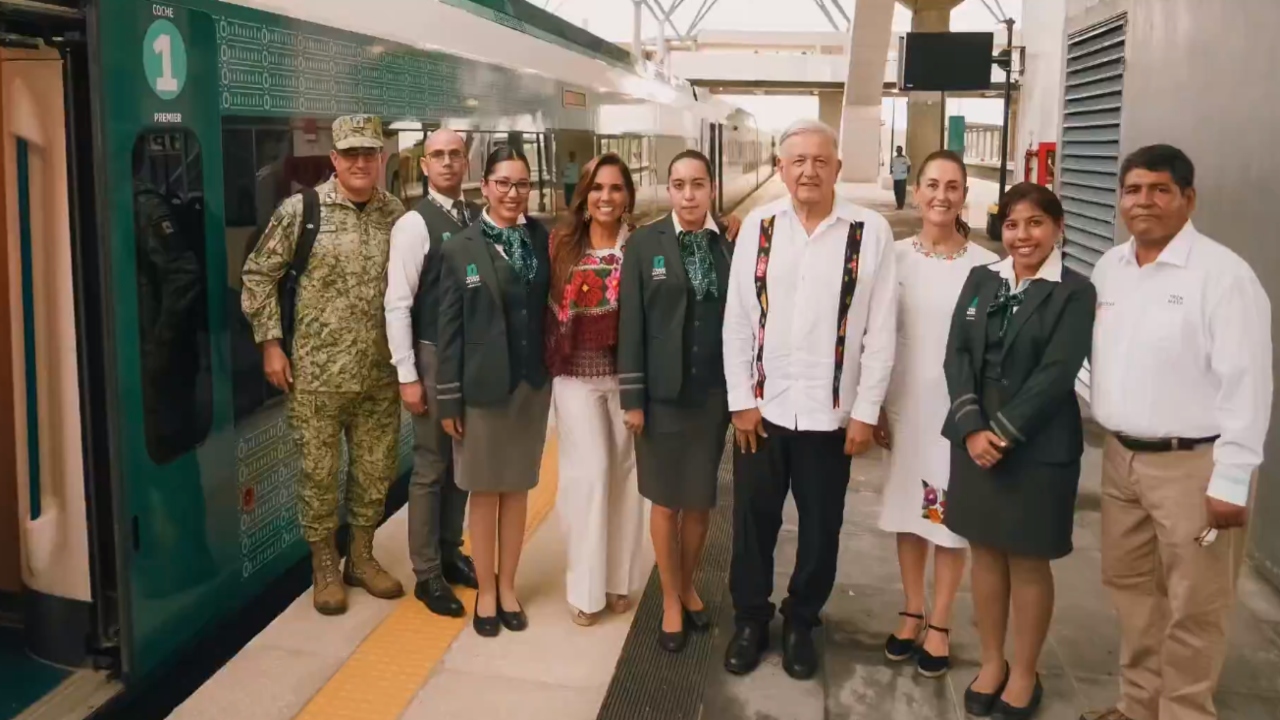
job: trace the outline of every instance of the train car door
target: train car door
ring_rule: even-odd
[[[97,111],[100,124],[100,233],[105,249],[110,354],[105,359],[113,400],[113,452],[123,670],[127,676],[144,674],[160,665],[241,598],[238,500],[233,476],[237,467],[230,390],[228,323],[222,294],[226,276],[218,51],[215,21],[208,13],[171,3],[101,0],[90,18],[100,76]]]

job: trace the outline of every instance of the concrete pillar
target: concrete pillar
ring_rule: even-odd
[[[883,85],[896,0],[854,0],[848,52],[849,69],[845,85],[843,114],[839,126],[843,166],[840,180],[848,182],[874,182],[880,173],[880,152]]]
[[[911,163],[913,181],[919,166],[927,156],[943,147],[945,112],[945,101],[940,92],[911,92],[908,98],[905,151]],[[960,4],[960,0],[916,0],[913,9],[912,32],[946,32],[950,30],[950,17],[952,9]]]
[[[838,91],[818,91],[819,109],[818,119],[838,131],[841,126],[843,106],[843,94]]]

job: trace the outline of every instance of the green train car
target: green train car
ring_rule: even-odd
[[[0,717],[82,718],[151,691],[210,642],[253,626],[251,616],[274,613],[309,582],[293,496],[299,463],[280,394],[266,384],[249,328],[239,309],[240,268],[275,208],[286,196],[329,177],[330,123],[339,115],[361,112],[383,117],[387,146],[386,187],[411,203],[423,191],[418,159],[425,134],[440,126],[463,132],[472,151],[473,175],[486,151],[503,144],[523,147],[534,168],[533,212],[552,215],[564,206],[562,169],[572,152],[580,163],[604,149],[620,153],[636,173],[640,219],[664,211],[666,162],[684,148],[699,147],[712,156],[721,189],[720,210],[728,210],[770,178],[775,140],[740,109],[659,77],[624,51],[516,0],[304,0],[150,2],[138,0],[0,0],[0,222],[7,251],[0,254],[0,292],[9,311],[0,314],[0,500],[0,631],[0,663],[15,690],[0,693]],[[410,466],[411,431],[405,415],[399,480],[388,509],[394,511]]]

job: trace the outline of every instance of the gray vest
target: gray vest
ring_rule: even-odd
[[[430,247],[423,265],[412,311],[415,340],[436,343],[438,335],[439,289],[441,270],[441,248],[450,235],[455,235],[466,228],[450,214],[445,212],[425,194],[414,210],[423,217],[431,240]],[[468,219],[474,222],[480,218],[481,206],[466,201]]]

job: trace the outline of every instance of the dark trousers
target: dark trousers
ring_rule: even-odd
[[[899,210],[903,209],[905,204],[907,183],[907,179],[895,179],[893,182],[896,205]]]
[[[850,478],[851,458],[844,454],[845,431],[799,432],[764,422],[767,438],[760,439],[756,453],[734,451],[734,531],[730,586],[737,624],[769,624],[776,609],[770,599],[773,589],[775,548],[788,490],[793,494],[799,515],[799,535],[795,564],[781,612],[791,623],[809,628],[819,625],[819,615],[834,586],[846,492]]]
[[[408,514],[410,556],[416,578],[421,582],[440,570],[443,554],[461,551],[463,541],[462,535],[468,494],[457,487],[454,478],[454,467],[451,438],[445,433],[439,420],[436,386],[437,355],[435,345],[417,343],[417,369],[426,391],[427,415],[413,418],[414,430],[414,465],[409,485]]]

